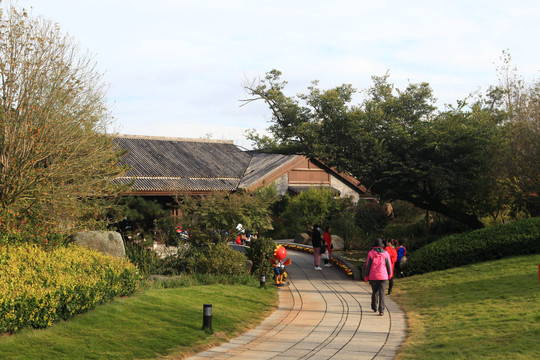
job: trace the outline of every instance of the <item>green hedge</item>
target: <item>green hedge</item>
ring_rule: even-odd
[[[404,270],[407,275],[411,275],[450,268],[517,255],[540,253],[540,218],[531,218],[526,220],[517,221],[509,224],[494,226],[474,231],[447,236],[427,245],[416,251],[407,254],[408,260]]]
[[[44,328],[49,326],[59,319],[67,319],[114,297],[128,295],[138,288],[141,278],[136,267],[127,261],[118,259],[74,245],[56,248],[47,252],[37,245],[27,244],[16,246],[0,246],[0,333],[8,332],[12,333],[26,327]]]

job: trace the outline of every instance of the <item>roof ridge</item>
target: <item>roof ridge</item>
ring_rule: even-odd
[[[235,144],[233,140],[220,140],[216,139],[194,138],[167,137],[161,136],[138,135],[120,134],[110,134],[110,136],[117,138],[138,139],[147,140],[168,141],[191,142],[215,143]]]

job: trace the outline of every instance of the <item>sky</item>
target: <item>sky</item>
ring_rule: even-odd
[[[540,0],[395,1],[333,0],[278,0],[270,1],[248,0],[19,0],[13,3],[31,11],[32,16],[41,16],[56,23],[79,44],[82,51],[91,53],[108,87],[108,102],[115,121],[110,131],[122,134],[229,140],[242,147],[251,148],[244,132],[251,128],[263,133],[270,125],[271,112],[263,102],[256,102],[241,106],[248,97],[243,85],[263,76],[272,69],[280,70],[288,84],[284,92],[290,96],[306,92],[312,80],[318,80],[320,89],[327,89],[347,83],[359,90],[370,88],[372,76],[390,75],[389,81],[402,90],[410,83],[429,82],[441,110],[445,104],[453,104],[476,91],[485,91],[489,86],[498,84],[497,71],[503,51],[508,51],[519,74],[531,81],[540,76]],[[359,93],[356,104],[363,99]]]

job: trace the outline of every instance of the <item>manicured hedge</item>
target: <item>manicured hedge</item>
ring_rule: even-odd
[[[416,251],[407,254],[408,261],[404,269],[407,275],[419,274],[432,271],[446,269],[510,256],[527,254],[540,253],[540,218],[531,218],[526,220],[518,221],[508,224],[494,226],[474,231],[447,236],[427,245]]]
[[[12,333],[26,327],[45,328],[60,319],[68,319],[74,315],[85,311],[118,295],[127,295],[137,290],[141,279],[136,267],[127,261],[121,260],[73,245],[46,251],[35,245],[27,244],[16,246],[0,246],[0,334],[6,332]]]

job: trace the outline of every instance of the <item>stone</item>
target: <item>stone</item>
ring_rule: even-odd
[[[344,250],[344,240],[338,235],[332,235],[332,238],[333,250]]]
[[[248,260],[245,261],[245,267],[248,273],[251,273],[251,270],[253,266],[253,261],[248,259]]]
[[[311,237],[309,234],[305,233],[298,233],[295,235],[294,242],[295,243],[307,245],[311,245]]]
[[[111,231],[87,231],[85,232],[79,232],[73,235],[73,239],[76,244],[83,247],[95,250],[119,258],[123,259],[126,257],[124,243],[120,233]]]

